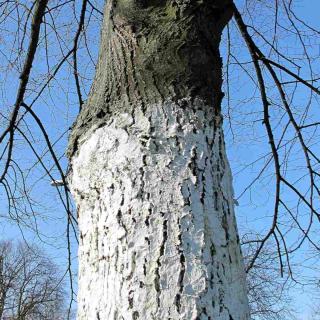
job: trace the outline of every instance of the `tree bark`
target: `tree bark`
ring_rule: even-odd
[[[221,103],[222,63],[219,52],[221,33],[232,14],[230,0],[204,1],[117,0],[108,2],[106,6],[100,53],[96,76],[89,98],[73,128],[68,152],[71,166],[70,185],[78,207],[80,237],[78,319],[204,319],[247,320],[249,316],[245,277],[233,207],[232,179],[225,151],[220,111]]]

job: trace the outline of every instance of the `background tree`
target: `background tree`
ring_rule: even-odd
[[[0,307],[0,318],[4,320],[14,319],[25,320],[54,320],[65,319],[65,315],[67,311],[65,300],[66,297],[61,274],[59,273],[55,264],[38,249],[35,245],[31,246],[20,243],[16,245],[10,241],[0,241],[0,298],[1,302]]]
[[[279,268],[277,262],[277,252],[272,248],[266,245],[259,255],[253,267],[248,271],[247,276],[248,294],[251,318],[253,319],[270,320],[295,319],[295,315],[296,311],[292,302],[292,297],[290,294],[290,290],[293,286],[290,275],[286,273],[281,278]],[[257,242],[252,242],[253,236],[249,234],[249,237],[244,237],[242,247],[246,268],[248,268],[257,250]],[[248,243],[248,238],[250,239]]]

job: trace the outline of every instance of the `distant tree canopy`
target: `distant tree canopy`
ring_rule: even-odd
[[[32,246],[21,243],[15,244],[10,241],[0,241],[0,319],[7,320],[61,320],[65,318],[64,314],[66,310],[65,303],[65,293],[63,287],[62,278],[55,264],[47,257],[43,253],[37,246],[33,245]]]

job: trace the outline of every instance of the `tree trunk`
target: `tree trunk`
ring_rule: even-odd
[[[71,160],[70,185],[78,207],[80,233],[78,319],[144,319],[185,319],[244,320],[249,319],[245,277],[233,207],[233,193],[230,169],[226,158],[220,111],[221,102],[222,64],[219,52],[221,32],[232,15],[229,0],[177,1],[109,0],[106,6],[100,54],[95,80],[88,100],[73,128],[68,153]]]

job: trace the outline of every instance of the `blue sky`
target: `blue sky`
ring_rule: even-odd
[[[234,176],[234,183],[236,198],[257,177],[262,167],[266,164],[268,157],[263,157],[269,151],[264,127],[262,121],[261,106],[258,94],[249,77],[237,66],[233,66],[230,71],[231,87],[231,111],[227,107],[227,101],[224,100],[225,128],[228,154]],[[254,230],[263,233],[267,231],[271,224],[273,208],[274,188],[275,179],[272,162],[259,179],[239,200],[239,205],[236,209],[240,230]],[[303,57],[303,50],[300,45],[298,37],[289,35],[293,28],[281,22],[281,26],[289,28],[287,33],[280,29],[276,41],[281,51],[285,53],[287,57],[294,57],[296,62],[302,67],[299,73],[309,80],[308,66],[297,58]],[[316,1],[301,1],[293,1],[298,17],[303,19],[315,28],[320,28],[319,21],[320,3]],[[273,30],[273,22],[262,7],[273,2],[263,1],[259,2],[247,1],[251,5],[255,2],[254,21],[258,31],[263,31],[265,37],[271,42]],[[290,290],[295,298],[294,305],[298,307],[299,319],[308,319],[310,312],[309,306],[315,302],[311,299],[315,292],[311,293],[300,285]],[[278,106],[278,97],[271,82],[267,79],[267,89],[272,103],[271,112],[271,119],[276,138],[280,136],[286,123]],[[319,275],[319,269],[313,271],[313,266],[318,266],[318,259],[307,261],[307,252],[310,253],[310,246],[304,245],[302,250],[292,258],[293,265],[305,265],[302,269],[303,275],[306,279],[313,274]],[[292,148],[288,164],[288,177],[293,180],[300,177],[304,167],[301,149],[295,147]],[[306,105],[310,95],[309,91],[299,87],[292,104],[295,111],[295,117]],[[251,60],[247,53],[246,46],[235,36],[233,43],[237,59],[242,62],[247,62]],[[311,37],[307,40],[309,52],[316,58],[313,63],[319,66],[318,58],[320,49],[319,40]],[[319,100],[313,99],[310,105],[310,116],[309,123],[319,118]],[[296,200],[288,190],[284,189],[282,195],[289,204],[293,206]],[[286,238],[293,242],[296,238],[297,232],[287,232]],[[305,179],[301,179],[299,185],[301,189],[306,190],[309,182]],[[252,68],[248,62],[244,67],[249,74],[254,75]],[[259,43],[265,55],[269,50],[260,39]],[[307,216],[301,219],[301,223],[306,225],[308,220]],[[286,213],[281,211],[282,222],[286,220]],[[249,28],[250,33],[256,35],[255,39],[259,39],[253,29]],[[282,81],[292,80],[281,74]],[[288,95],[293,92],[293,88],[289,86],[287,91]],[[250,166],[247,165],[260,157],[259,161]],[[246,14],[246,21],[251,24],[250,16]],[[300,211],[306,214],[308,208],[304,208]],[[232,35],[235,30],[231,25],[230,29]],[[316,151],[319,152],[319,146],[314,146]],[[288,130],[288,137],[294,133]],[[319,141],[318,132],[316,132],[316,140]],[[226,120],[231,113],[231,121]],[[314,229],[315,237],[318,231]]]

